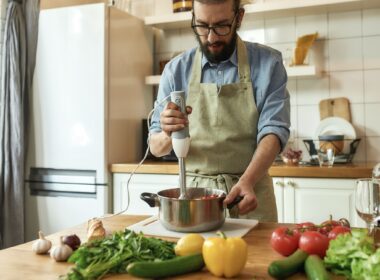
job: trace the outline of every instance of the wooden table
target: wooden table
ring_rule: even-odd
[[[64,263],[57,263],[47,255],[37,255],[31,250],[32,241],[24,244],[0,251],[0,279],[4,280],[15,279],[20,280],[39,279],[37,280],[52,279],[58,279],[59,276],[67,273],[72,264]],[[268,266],[271,261],[282,257],[271,249],[269,242],[271,232],[280,224],[270,223],[258,223],[260,224],[250,231],[244,238],[247,242],[249,246],[248,261],[241,275],[233,279],[270,279],[267,273]],[[146,216],[133,216],[121,215],[102,220],[107,231],[115,231],[122,230],[127,226],[135,223],[146,218]],[[58,243],[60,236],[76,233],[82,240],[86,240],[86,225],[84,224],[47,236],[47,238],[53,242],[53,246]],[[180,279],[220,279],[211,275],[205,268],[202,272],[179,276]],[[106,279],[137,279],[126,274],[108,276]],[[301,273],[292,277],[291,279],[306,279],[305,275]]]

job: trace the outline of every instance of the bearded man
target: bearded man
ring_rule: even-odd
[[[243,197],[239,204],[230,210],[230,217],[253,218],[262,221],[277,221],[277,212],[272,180],[267,173],[277,154],[285,147],[289,136],[290,118],[289,96],[286,89],[287,75],[282,62],[281,53],[269,47],[255,43],[242,41],[237,32],[243,20],[244,10],[240,5],[240,0],[193,0],[192,28],[200,47],[189,50],[171,60],[165,67],[159,86],[158,101],[163,100],[173,91],[185,90],[187,109],[187,114],[182,113],[176,105],[170,102],[165,106],[161,106],[156,101],[156,110],[153,116],[150,132],[150,149],[155,156],[167,155],[172,150],[171,133],[189,126],[191,141],[189,152],[186,161],[186,179],[188,187],[209,187],[221,189],[228,193],[224,203],[231,203],[238,195]]]

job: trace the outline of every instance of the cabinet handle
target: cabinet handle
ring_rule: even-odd
[[[296,183],[292,181],[288,181],[287,184],[289,186],[294,188],[295,186],[296,188]]]
[[[282,182],[278,181],[275,183],[275,185],[280,187],[284,187],[286,185]]]

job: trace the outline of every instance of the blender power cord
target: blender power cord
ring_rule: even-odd
[[[146,149],[144,157],[130,174],[128,178],[126,186],[127,192],[127,203],[126,207],[122,210],[116,213],[109,215],[100,217],[102,218],[100,219],[105,219],[113,217],[121,214],[126,212],[128,209],[130,205],[130,196],[129,185],[131,180],[133,176],[142,164],[143,164],[147,157],[149,152],[149,147],[150,135],[149,131],[151,124],[150,125],[150,120],[155,110],[170,98],[170,93],[169,95],[164,98],[164,99],[160,101],[156,101],[156,105],[154,107],[149,113],[147,119],[148,136],[147,141],[147,149]]]

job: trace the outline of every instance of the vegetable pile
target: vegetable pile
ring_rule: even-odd
[[[335,274],[344,276],[348,279],[361,280],[376,280],[380,279],[380,249],[375,249],[373,238],[369,236],[367,230],[363,229],[351,229],[346,219],[335,221],[331,219],[319,225],[308,222],[299,224],[294,228],[279,227],[272,233],[271,244],[276,251],[287,257],[272,262],[268,268],[268,273],[273,277],[277,279],[283,279],[300,271],[305,271],[309,280],[325,280],[330,279],[328,270]]]
[[[371,280],[380,279],[380,249],[375,251],[373,241],[373,239],[367,236],[367,230],[353,230],[351,235],[339,235],[336,239],[331,241],[324,260],[325,266],[335,274],[342,275],[350,279],[362,279]]]
[[[171,259],[175,257],[174,247],[175,243],[155,238],[144,237],[142,233],[138,234],[127,229],[123,232],[117,232],[110,236],[105,238],[91,241],[80,246],[69,258],[67,262],[75,263],[75,265],[68,274],[61,277],[60,280],[99,279],[109,273],[127,273],[127,267],[129,263],[144,261],[158,261]]]
[[[288,256],[294,253],[298,248],[301,249],[309,254],[315,254],[322,258],[324,257],[328,248],[330,240],[335,239],[338,235],[348,233],[351,231],[349,223],[346,219],[341,219],[338,221],[333,220],[331,216],[330,219],[325,221],[320,225],[316,225],[310,222],[298,223],[295,228],[291,229],[287,227],[279,227],[272,233],[271,240],[272,248],[282,255],[284,256]]]

